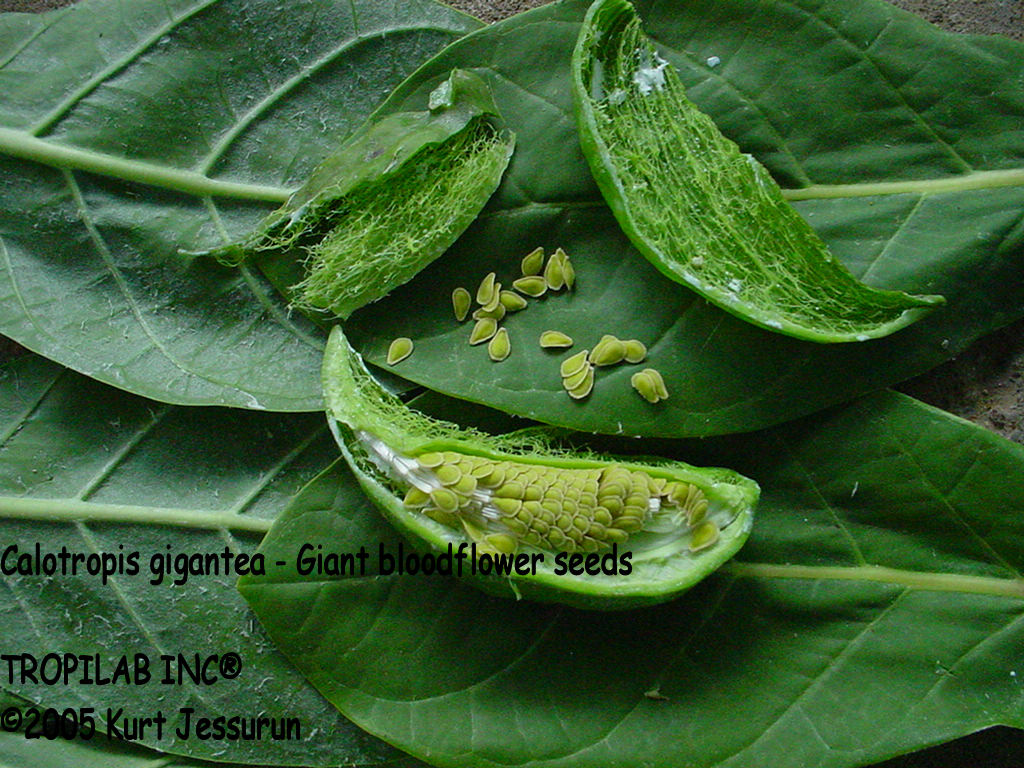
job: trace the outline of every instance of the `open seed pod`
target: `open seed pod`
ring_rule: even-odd
[[[478,74],[456,69],[430,94],[426,111],[397,113],[367,124],[314,170],[308,181],[243,240],[206,253],[231,266],[259,256],[271,279],[287,292],[294,305],[311,312],[328,312],[343,319],[362,306],[380,298],[407,281],[444,252],[473,221],[497,187],[514,148],[514,135],[503,129],[490,90]],[[302,270],[276,262],[276,257],[292,248],[289,264],[299,252]]]
[[[699,581],[734,555],[748,537],[759,489],[755,482],[727,469],[694,467],[677,461],[612,457],[573,452],[556,447],[549,433],[534,429],[497,437],[434,419],[411,410],[377,384],[337,327],[328,341],[323,371],[328,418],[343,453],[368,496],[406,537],[420,548],[440,553],[462,551],[506,566],[472,578],[488,592],[555,601],[583,608],[616,609],[666,601]]]

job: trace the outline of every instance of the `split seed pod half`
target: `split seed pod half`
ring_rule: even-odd
[[[449,78],[430,94],[426,111],[390,114],[362,128],[316,168],[306,183],[243,240],[206,253],[233,266],[258,256],[266,274],[299,308],[316,313],[327,312],[344,319],[360,307],[379,299],[406,282],[443,253],[473,221],[497,187],[514,147],[514,135],[503,129],[489,87],[476,73],[453,69]],[[289,258],[304,251],[305,259]]]
[[[538,555],[536,574],[470,578],[486,591],[506,596],[527,597],[595,609],[617,609],[662,602],[689,588],[731,558],[748,536],[759,491],[755,482],[727,469],[694,467],[677,461],[610,457],[570,451],[555,445],[554,432],[535,429],[496,437],[428,417],[411,410],[377,384],[337,327],[328,339],[323,376],[329,423],[343,453],[368,496],[384,514],[415,546],[440,553],[474,548],[495,558]],[[575,555],[592,563],[619,563],[617,575],[557,573],[557,559]]]
[[[857,280],[828,250],[824,242],[785,199],[778,185],[757,159],[743,153],[686,96],[678,74],[644,35],[638,16],[629,0],[598,0],[592,4],[583,22],[572,60],[572,77],[581,147],[602,193],[630,241],[666,276],[688,286],[724,310],[765,329],[816,342],[851,342],[883,337],[919,319],[944,302],[944,297],[875,289]]]

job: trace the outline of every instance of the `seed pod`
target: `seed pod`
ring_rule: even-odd
[[[394,365],[406,359],[412,354],[414,346],[412,340],[406,337],[398,337],[392,341],[389,347],[386,360],[388,365]]]
[[[939,296],[913,296],[897,291],[872,289],[856,279],[784,197],[776,181],[756,159],[743,153],[685,96],[685,89],[674,67],[661,57],[644,34],[632,4],[623,0],[598,0],[589,7],[570,63],[580,144],[599,187],[624,232],[640,252],[663,273],[699,293],[728,312],[765,329],[817,342],[852,342],[885,336],[923,317],[944,300]]]
[[[527,296],[537,298],[541,296],[547,291],[548,285],[544,277],[540,276],[527,276],[516,279],[512,284],[514,289]]]
[[[446,251],[477,216],[498,185],[512,151],[515,137],[501,128],[494,101],[485,82],[473,72],[457,70],[430,94],[424,111],[392,114],[357,131],[342,147],[325,159],[284,205],[267,216],[245,240],[207,253],[223,262],[235,264],[267,254],[275,260],[275,272],[294,305],[313,314],[330,313],[344,319],[361,306],[378,299],[405,282]],[[307,255],[289,266],[278,256],[288,251]]]
[[[476,345],[490,340],[496,333],[498,329],[497,321],[492,318],[486,317],[477,320],[471,333],[469,341],[469,345]]]
[[[515,312],[526,308],[527,304],[526,300],[518,294],[509,290],[502,290],[500,293],[500,302],[507,312]]]
[[[522,259],[521,266],[521,271],[523,276],[529,276],[540,275],[542,271],[544,263],[544,250],[541,246],[533,250]]]
[[[637,460],[574,454],[553,445],[553,435],[537,430],[496,437],[428,418],[411,410],[377,385],[337,327],[329,340],[324,363],[325,397],[332,429],[362,488],[388,519],[408,537],[437,552],[488,553],[493,557],[525,552],[538,554],[536,574],[475,577],[477,585],[496,594],[554,600],[578,607],[602,609],[625,608],[668,600],[705,576],[734,554],[747,537],[758,492],[756,484],[728,470],[696,468],[679,462]],[[610,553],[619,563],[628,552],[631,573],[574,576],[556,573],[555,553]],[[692,528],[687,521],[688,512],[662,491],[672,485],[676,498],[689,497],[682,489],[696,488],[707,503],[705,518]]]
[[[506,328],[500,328],[490,340],[487,348],[490,359],[495,362],[501,362],[509,357],[511,349],[509,336]]]
[[[462,287],[456,287],[452,293],[452,298],[453,310],[457,321],[461,323],[467,318],[471,303],[471,297],[468,290]]]
[[[573,344],[573,339],[567,335],[559,331],[550,330],[542,332],[539,341],[541,348],[570,348]]]

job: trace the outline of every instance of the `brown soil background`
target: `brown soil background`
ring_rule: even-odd
[[[902,384],[897,388],[931,404],[973,421],[1024,445],[1024,324],[1022,320],[980,340],[956,358],[926,374]],[[1021,768],[1024,764],[1024,732],[1005,728],[992,730],[880,764],[875,768]],[[970,34],[999,34],[1017,40],[1024,40],[1024,0],[892,0],[893,4],[918,15],[946,30]],[[549,0],[447,0],[449,4],[489,23],[545,3]],[[0,0],[0,11],[36,12],[68,5],[73,0]],[[0,360],[18,353],[18,346],[0,336]]]

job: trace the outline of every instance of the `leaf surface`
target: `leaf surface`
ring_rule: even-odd
[[[758,480],[764,490],[755,532],[735,560],[676,602],[638,611],[602,614],[492,598],[438,576],[375,576],[376,548],[394,551],[399,543],[381,522],[340,505],[329,511],[323,503],[352,481],[342,468],[316,479],[277,523],[262,545],[269,557],[287,557],[300,542],[322,540],[335,553],[369,549],[371,568],[364,576],[244,578],[239,586],[276,643],[326,696],[369,731],[440,766],[754,766],[851,768],[1001,723],[1021,727],[1020,647],[1024,639],[1024,449],[974,426],[900,395],[881,393],[807,420],[753,435],[659,446],[685,452],[688,458],[729,464]]]
[[[320,406],[318,375],[323,336],[315,326],[292,313],[268,282],[251,269],[227,270],[201,259],[183,258],[177,249],[202,250],[237,239],[286,196],[341,139],[358,127],[394,85],[441,47],[480,23],[432,1],[322,0],[292,4],[214,0],[121,2],[91,0],[35,19],[5,14],[0,24],[0,184],[5,190],[0,208],[0,331],[41,354],[103,381],[155,399],[184,404],[220,404],[270,410],[314,410]]]
[[[234,588],[235,575],[222,569],[209,575],[171,573],[158,585],[150,565],[153,555],[185,556],[253,552],[261,534],[290,497],[338,454],[321,415],[275,415],[224,409],[186,409],[132,397],[33,356],[6,364],[0,372],[0,534],[8,568],[19,554],[60,553],[62,547],[87,557],[101,551],[118,557],[138,552],[138,572],[114,574],[105,585],[98,574],[5,574],[0,612],[0,646],[7,653],[99,654],[108,675],[121,655],[147,654],[153,677],[147,685],[76,683],[50,686],[4,675],[4,687],[44,707],[95,707],[99,730],[105,734],[106,708],[121,709],[130,717],[168,716],[162,740],[147,732],[141,743],[163,750],[210,759],[275,765],[408,764],[400,753],[363,733],[343,718],[308,685],[263,634]],[[226,741],[176,737],[182,707],[194,707],[193,717],[239,716],[299,717],[301,738],[293,740]],[[212,683],[163,684],[162,654],[208,655],[239,653],[243,669],[237,678]]]
[[[662,276],[634,250],[605,206],[577,144],[568,63],[587,3],[572,0],[535,10],[468,36],[447,49],[403,84],[382,109],[390,112],[422,98],[453,66],[472,68],[489,77],[499,108],[518,137],[517,152],[492,204],[446,257],[405,288],[354,315],[347,333],[367,359],[380,364],[392,338],[408,335],[418,351],[394,370],[434,389],[545,422],[586,431],[669,436],[703,435],[756,429],[798,416],[924,371],[1024,312],[1024,130],[1023,47],[1006,39],[952,36],[882,2],[753,2],[637,3],[646,31],[680,75],[690,97],[726,135],[766,166],[798,210],[854,275],[868,285],[947,297],[948,303],[920,322],[885,339],[825,347],[752,328]],[[468,346],[469,328],[454,323],[448,296],[457,285],[473,286],[490,270],[504,283],[518,276],[518,260],[537,246],[565,248],[577,269],[575,292],[546,296],[505,321],[513,351],[505,363],[491,364],[484,349]],[[588,401],[571,402],[561,390],[557,355],[540,349],[536,340],[547,329],[563,330],[588,349],[606,332],[648,344],[648,364],[662,373],[671,397],[653,407],[630,391],[628,365],[600,374]]]

